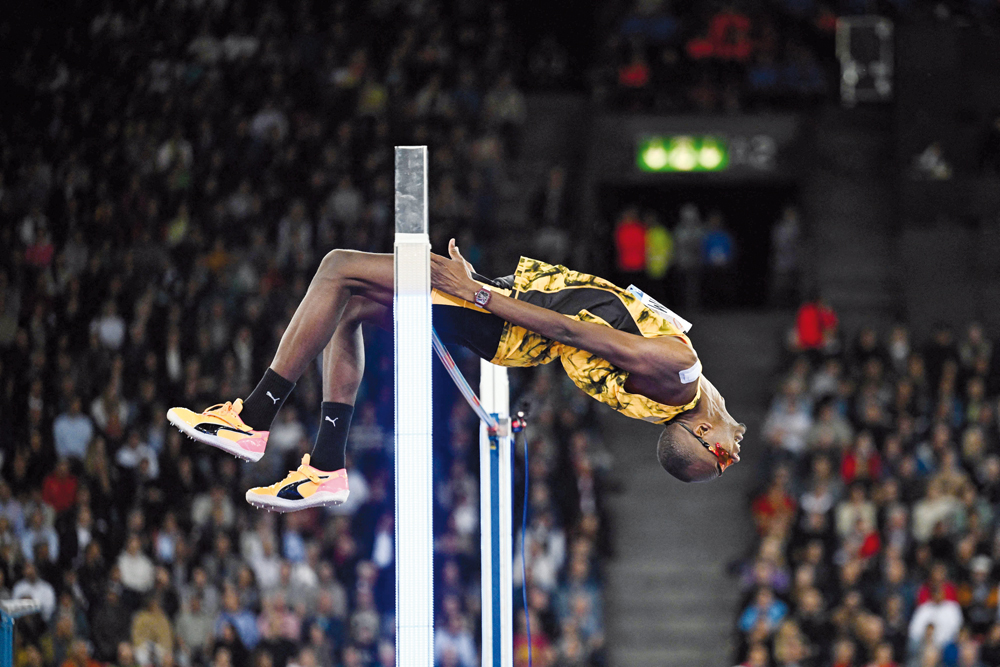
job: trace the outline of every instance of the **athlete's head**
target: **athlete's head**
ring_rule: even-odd
[[[707,391],[694,409],[677,417],[666,424],[660,436],[657,447],[657,457],[662,467],[675,478],[685,482],[699,482],[710,481],[720,476],[727,467],[739,461],[740,443],[746,431],[745,425],[736,422],[725,409],[723,400],[720,406]]]

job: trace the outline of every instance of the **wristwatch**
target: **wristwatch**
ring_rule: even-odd
[[[492,293],[486,286],[483,286],[475,293],[474,300],[475,305],[484,309],[491,299]]]

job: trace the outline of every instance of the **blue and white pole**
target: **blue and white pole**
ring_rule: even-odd
[[[480,397],[484,409],[494,416],[500,425],[496,435],[491,436],[485,422],[481,422],[480,453],[480,464],[482,606],[482,667],[513,667],[512,561],[513,557],[512,524],[512,441],[507,369],[482,360],[481,365]]]
[[[41,608],[38,603],[30,599],[19,599],[0,602],[0,667],[13,667],[13,647],[15,620],[26,615],[38,612]]]

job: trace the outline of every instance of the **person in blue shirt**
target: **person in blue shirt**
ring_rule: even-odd
[[[706,231],[702,239],[702,262],[705,272],[705,290],[709,302],[715,305],[725,305],[733,302],[733,280],[732,271],[735,259],[735,241],[724,225],[722,214],[716,210],[708,215]]]
[[[218,617],[215,628],[216,637],[223,636],[224,626],[228,625],[234,630],[245,648],[252,650],[257,644],[259,640],[259,634],[255,617],[253,613],[241,607],[237,593],[232,587],[227,587],[223,600],[223,608]]]
[[[738,627],[743,633],[749,633],[761,620],[765,623],[769,632],[774,632],[788,613],[788,605],[775,597],[773,591],[768,587],[762,587],[757,590],[753,603],[744,610],[739,618]]]

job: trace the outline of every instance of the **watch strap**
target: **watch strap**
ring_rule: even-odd
[[[477,307],[483,308],[488,304],[492,297],[492,292],[488,287],[484,285],[475,293],[473,301]]]

